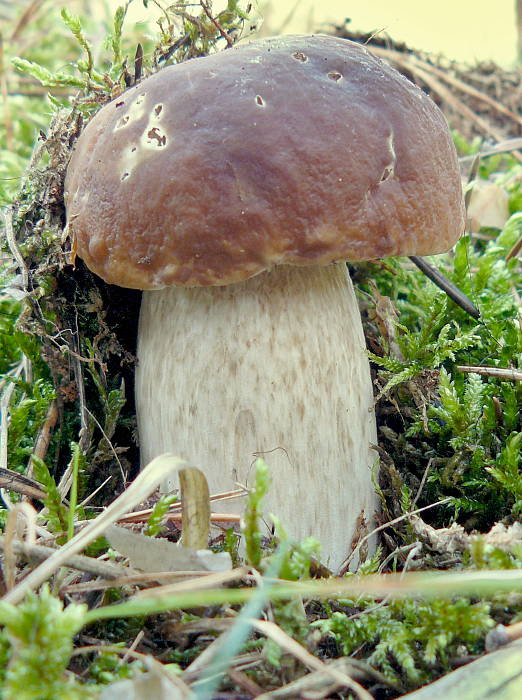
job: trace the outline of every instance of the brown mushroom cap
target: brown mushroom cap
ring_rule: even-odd
[[[255,42],[161,70],[108,104],[92,119],[78,141],[68,169],[65,194],[69,229],[79,253],[90,269],[111,284],[151,290],[171,285],[196,286],[221,285],[243,280],[278,264],[304,265],[395,256],[436,254],[450,248],[465,228],[460,176],[455,151],[443,114],[423,92],[360,45],[344,39],[317,35],[278,37]]]

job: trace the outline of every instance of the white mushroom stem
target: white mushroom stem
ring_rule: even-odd
[[[164,289],[144,293],[140,318],[136,388],[137,412],[143,465],[161,453],[172,451],[205,471],[211,493],[252,485],[254,460],[261,455],[271,468],[272,483],[264,511],[278,516],[289,534],[298,539],[312,535],[321,542],[324,562],[335,570],[352,550],[354,543],[371,528],[377,500],[371,476],[377,457],[371,446],[377,442],[371,378],[358,306],[345,263],[320,267],[280,266],[241,283],[221,287]],[[230,500],[221,509],[231,512]]]

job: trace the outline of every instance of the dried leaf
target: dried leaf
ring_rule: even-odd
[[[490,181],[479,180],[475,182],[471,194],[470,201],[467,212],[468,223],[468,227],[471,232],[478,232],[482,228],[493,228],[502,229],[510,216],[508,202],[508,194],[502,187]]]
[[[208,483],[204,475],[199,469],[192,467],[185,467],[179,475],[182,498],[182,542],[184,547],[188,549],[201,550],[207,548],[210,528],[210,507]]]
[[[154,538],[131,531],[125,528],[112,525],[106,530],[105,535],[113,548],[130,560],[132,566],[146,572],[175,571],[224,571],[232,568],[232,562],[228,552],[214,553],[206,549],[197,550],[178,545],[161,538]]]

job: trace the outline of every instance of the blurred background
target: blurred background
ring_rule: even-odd
[[[246,11],[252,3],[257,10],[248,12],[260,28],[260,34],[264,36],[286,33],[308,33],[322,31],[348,37],[359,31],[364,42],[374,37],[379,45],[372,47],[380,56],[405,72],[436,100],[453,128],[469,143],[476,137],[498,142],[505,138],[522,136],[520,105],[522,101],[522,0],[440,0],[433,2],[408,0],[256,0],[239,0],[239,6]],[[48,94],[49,83],[42,85],[39,75],[13,69],[12,59],[19,56],[65,76],[76,74],[75,62],[82,56],[82,49],[59,15],[63,9],[81,17],[83,31],[90,45],[95,65],[111,52],[106,38],[113,30],[117,7],[127,7],[124,54],[131,58],[139,41],[146,52],[156,44],[160,31],[158,20],[163,16],[164,30],[174,13],[172,8],[184,7],[187,14],[199,15],[202,9],[196,0],[32,0],[0,0],[0,205],[7,203],[17,190],[20,177],[39,131],[46,129],[53,110]],[[72,89],[64,86],[52,90],[54,100],[65,100]],[[213,0],[214,16],[227,5],[227,0]],[[418,52],[412,56],[423,62],[411,63],[412,55],[404,52],[400,42]],[[400,50],[400,56],[383,53],[389,48]],[[423,51],[432,55],[428,60]]]
[[[258,7],[265,20],[261,30],[263,35],[283,33],[312,32],[332,24],[342,24],[345,18],[351,18],[350,29],[366,32],[380,31],[388,34],[395,40],[404,41],[414,48],[445,55],[460,61],[493,60],[505,67],[511,67],[517,58],[516,0],[440,0],[433,2],[413,0],[276,0],[259,0]],[[151,2],[147,11],[140,0],[133,3],[129,9],[133,21],[150,16]],[[122,4],[120,0],[111,0],[112,7]],[[214,2],[214,7],[218,7],[220,2]]]

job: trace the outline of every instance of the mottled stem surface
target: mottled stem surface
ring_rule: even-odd
[[[371,380],[358,306],[345,264],[334,264],[322,267],[278,267],[246,281],[224,287],[174,288],[144,292],[140,321],[136,389],[138,420],[143,466],[160,453],[171,451],[205,471],[211,493],[233,489],[236,483],[251,486],[256,456],[262,456],[271,468],[272,483],[264,513],[275,513],[293,538],[314,536],[321,542],[324,562],[335,570],[350,552],[355,541],[372,526],[377,501],[371,473],[378,457],[370,447],[377,442]],[[229,501],[222,505],[228,513],[235,507]]]

